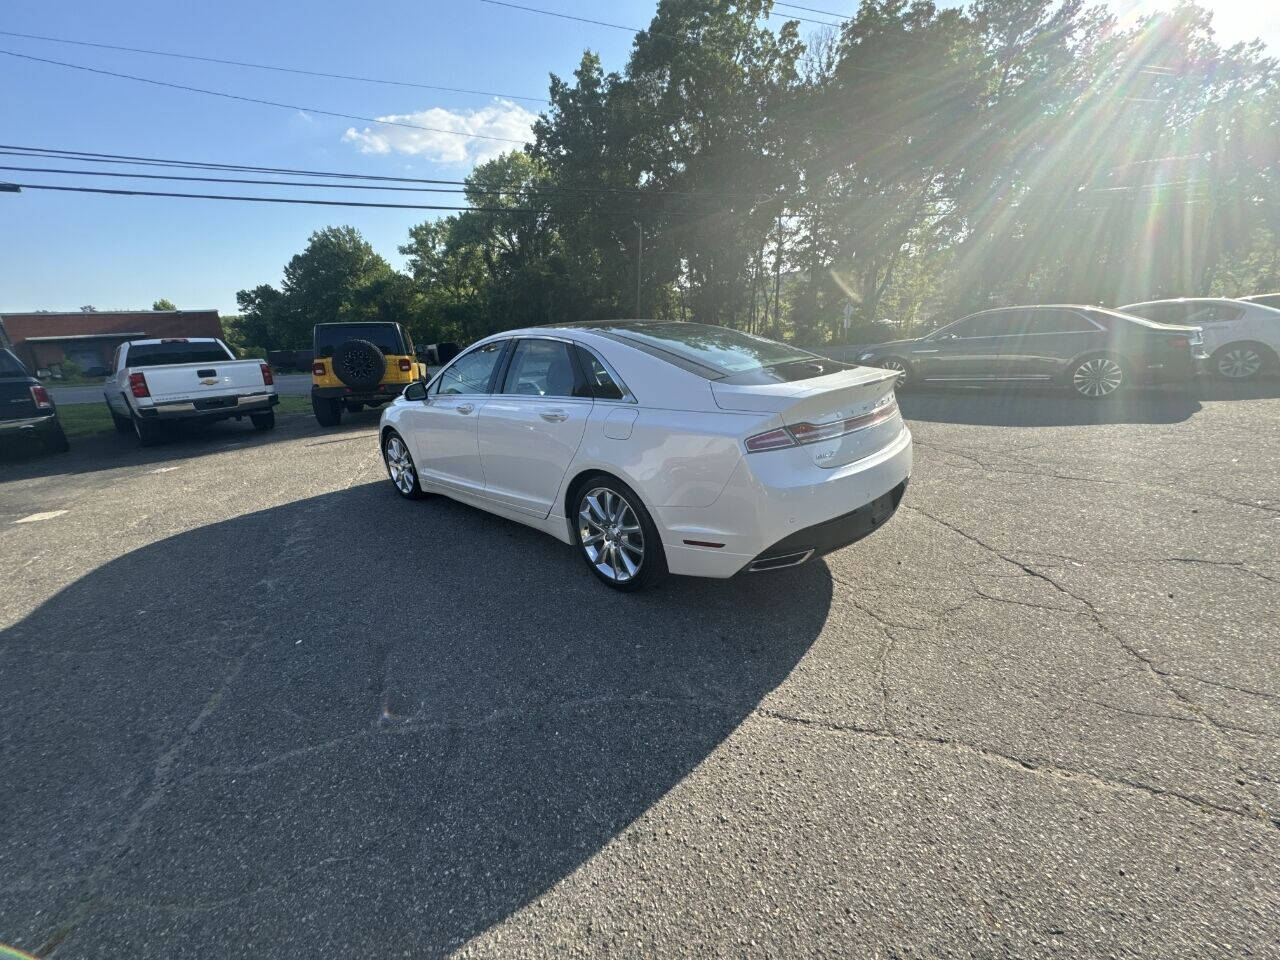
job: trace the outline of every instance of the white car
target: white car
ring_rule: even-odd
[[[1119,307],[1119,311],[1159,322],[1200,326],[1203,331],[1205,361],[1204,368],[1207,372],[1232,380],[1248,380],[1267,370],[1275,370],[1280,363],[1280,310],[1254,302],[1224,298],[1182,298],[1137,303]]]
[[[383,412],[380,427],[381,449],[394,486],[407,499],[432,491],[537,528],[577,548],[595,575],[612,587],[631,591],[672,573],[725,579],[738,573],[791,567],[860,539],[884,524],[901,502],[912,469],[912,438],[896,406],[893,372],[845,364],[723,327],[664,321],[616,321],[508,331],[477,342],[426,382],[414,382]]]

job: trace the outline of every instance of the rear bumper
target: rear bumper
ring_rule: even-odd
[[[56,431],[59,427],[59,422],[55,411],[51,411],[36,416],[7,420],[0,420],[0,436],[7,437],[18,435],[37,435]]]
[[[1138,375],[1142,382],[1149,384],[1157,384],[1192,380],[1197,374],[1197,361],[1188,354],[1185,359],[1181,358],[1170,360],[1156,360],[1140,363],[1138,370]]]
[[[211,406],[208,401],[189,401],[155,404],[149,407],[139,407],[136,412],[139,418],[145,421],[168,420],[216,420],[268,411],[280,402],[277,393],[259,393],[234,396],[234,404]]]
[[[659,507],[655,512],[671,573],[727,579],[765,559],[791,554],[808,554],[792,560],[804,561],[861,539],[880,527],[898,507],[914,464],[911,432],[900,422],[900,432],[881,449],[858,461],[831,470],[815,466],[807,449],[795,448],[745,455],[717,500],[709,508]]]
[[[389,402],[401,394],[408,383],[381,384],[373,391],[354,391],[348,387],[319,387],[313,386],[311,392],[312,399],[339,399],[345,401],[372,404],[377,404]]]

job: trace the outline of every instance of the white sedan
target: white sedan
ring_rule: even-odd
[[[912,438],[896,407],[893,372],[845,364],[723,327],[664,321],[615,321],[508,331],[479,341],[426,382],[413,382],[382,414],[380,446],[394,487],[407,499],[435,492],[544,531],[576,547],[596,576],[614,589],[634,590],[672,574],[726,578],[737,573],[793,567],[871,534],[893,514],[902,498],[912,469]]]

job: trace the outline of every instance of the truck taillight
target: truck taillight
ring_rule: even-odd
[[[148,386],[143,372],[136,372],[129,375],[129,385],[133,396],[137,398],[150,397]]]
[[[412,366],[410,361],[404,357],[399,360],[399,369],[403,372],[410,372]]]
[[[37,409],[48,409],[52,408],[52,401],[46,387],[39,385],[34,385],[30,387],[31,397]]]
[[[315,377],[324,377],[326,374],[326,369],[324,363],[318,361],[313,363],[312,372]]]
[[[273,373],[269,365],[263,362],[260,366],[262,378],[264,385],[274,385]]]

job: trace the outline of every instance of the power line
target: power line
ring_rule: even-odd
[[[402,177],[234,164],[200,161],[166,159],[131,155],[123,155],[0,144],[0,155],[92,163],[230,172],[322,177],[330,179],[363,180],[386,182],[462,186],[470,186],[466,180]],[[758,194],[696,191],[648,191],[638,188],[584,186],[580,187],[548,187],[536,188],[543,192],[572,193],[586,195],[597,193],[631,194],[644,198],[671,197],[720,199],[762,199]],[[479,192],[496,193],[523,189],[524,184],[499,184],[500,189],[477,187]]]
[[[776,0],[774,7],[784,7],[790,9],[796,9],[819,14],[821,15],[834,17],[841,20],[846,20],[851,18],[853,14],[844,14],[801,5],[792,3],[783,2]]]
[[[137,196],[253,202],[348,207],[493,213],[543,213],[539,208],[517,207],[486,207],[455,205],[425,205],[318,199],[167,192],[85,187],[45,184],[15,183],[11,184],[22,189],[57,191],[124,196]]]
[[[0,54],[22,59],[179,90],[239,101],[362,122],[393,126],[463,137],[524,145],[526,140],[452,130],[409,123],[361,116],[234,94],[117,72],[0,49]]]
[[[118,45],[105,43],[0,30],[2,36],[164,57],[324,78],[482,96],[513,100],[523,100],[542,103],[551,103],[547,98],[525,96],[391,79],[335,73],[200,55]]]
[[[110,171],[0,165],[0,170],[68,175],[193,182],[225,183],[293,187],[309,187],[407,192],[447,193],[458,194],[467,192],[466,187],[409,187],[373,184],[331,183],[311,181],[300,182],[258,179],[190,176],[175,174],[150,174]],[[491,194],[501,194],[515,192],[515,187],[504,190],[493,190],[480,188],[472,192]]]

